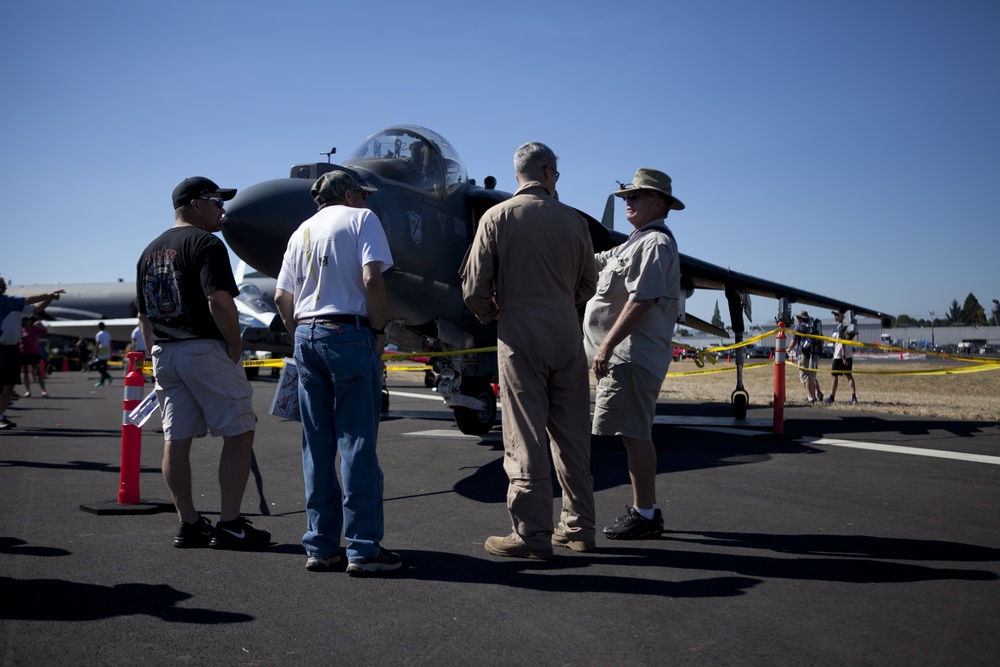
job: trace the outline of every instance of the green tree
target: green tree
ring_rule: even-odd
[[[962,316],[964,324],[973,325],[984,325],[986,321],[985,311],[971,291],[966,298],[962,310]]]
[[[718,300],[716,300],[714,312],[713,316],[711,320],[711,324],[721,329],[725,329],[725,324],[721,316],[719,306]]]
[[[952,325],[959,325],[964,322],[962,309],[957,300],[958,299],[953,299],[946,317],[947,322]]]

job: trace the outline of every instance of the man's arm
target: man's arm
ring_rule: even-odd
[[[242,342],[240,336],[238,313],[233,296],[225,290],[218,290],[208,295],[207,299],[210,312],[227,345],[228,354],[234,363],[240,363],[242,356]]]
[[[66,291],[62,289],[59,289],[52,292],[48,293],[29,296],[25,298],[25,305],[30,305],[35,304],[35,312],[41,312],[54,300],[58,300],[61,294],[62,294]]]
[[[377,260],[364,265],[363,270],[363,279],[366,295],[366,304],[369,320],[375,329],[384,330],[386,324],[387,294],[381,268],[383,263]],[[385,333],[376,334],[378,354],[382,354],[385,344]]]
[[[609,360],[616,346],[632,333],[656,303],[656,299],[648,299],[646,300],[628,300],[608,334],[605,338],[593,359],[593,370],[598,378],[608,375]]]
[[[597,263],[593,251],[592,245],[588,236],[587,240],[587,247],[584,258],[584,264],[578,284],[575,296],[575,303],[578,308],[582,306],[593,297],[596,291],[598,272]]]
[[[487,223],[482,221],[472,245],[468,251],[459,272],[462,278],[463,298],[470,310],[482,324],[486,324],[499,317],[499,305],[496,301],[494,275],[494,257],[495,247],[491,240],[487,238]]]
[[[276,289],[274,299],[275,305],[279,315],[287,331],[294,336],[297,323],[294,316],[294,295],[281,289]]]
[[[152,351],[152,347],[155,343],[151,323],[146,314],[140,314],[138,316],[140,332],[143,339],[145,348],[147,351],[146,355],[149,356]]]

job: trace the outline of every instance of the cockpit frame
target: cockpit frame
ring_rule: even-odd
[[[384,129],[370,136],[344,160],[343,165],[369,170],[381,178],[391,180],[435,198],[445,199],[460,189],[468,180],[467,171],[461,158],[449,142],[433,130],[413,125],[400,125]]]

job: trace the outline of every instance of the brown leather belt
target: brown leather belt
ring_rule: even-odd
[[[302,319],[297,322],[299,325],[303,325],[313,323],[329,323],[341,325],[356,325],[371,329],[373,329],[370,321],[367,317],[354,315],[340,314],[332,314],[330,315],[320,315],[315,317]]]

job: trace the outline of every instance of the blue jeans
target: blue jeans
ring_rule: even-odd
[[[383,511],[383,475],[377,459],[376,445],[381,403],[381,361],[376,352],[375,336],[371,330],[353,325],[332,326],[319,321],[296,327],[294,352],[299,378],[299,401],[303,431],[303,469],[305,482],[307,529],[302,541],[307,555],[328,558],[339,552],[341,529],[346,537],[348,561],[354,562],[378,555],[384,534]],[[343,488],[338,480],[335,461],[340,452]]]

